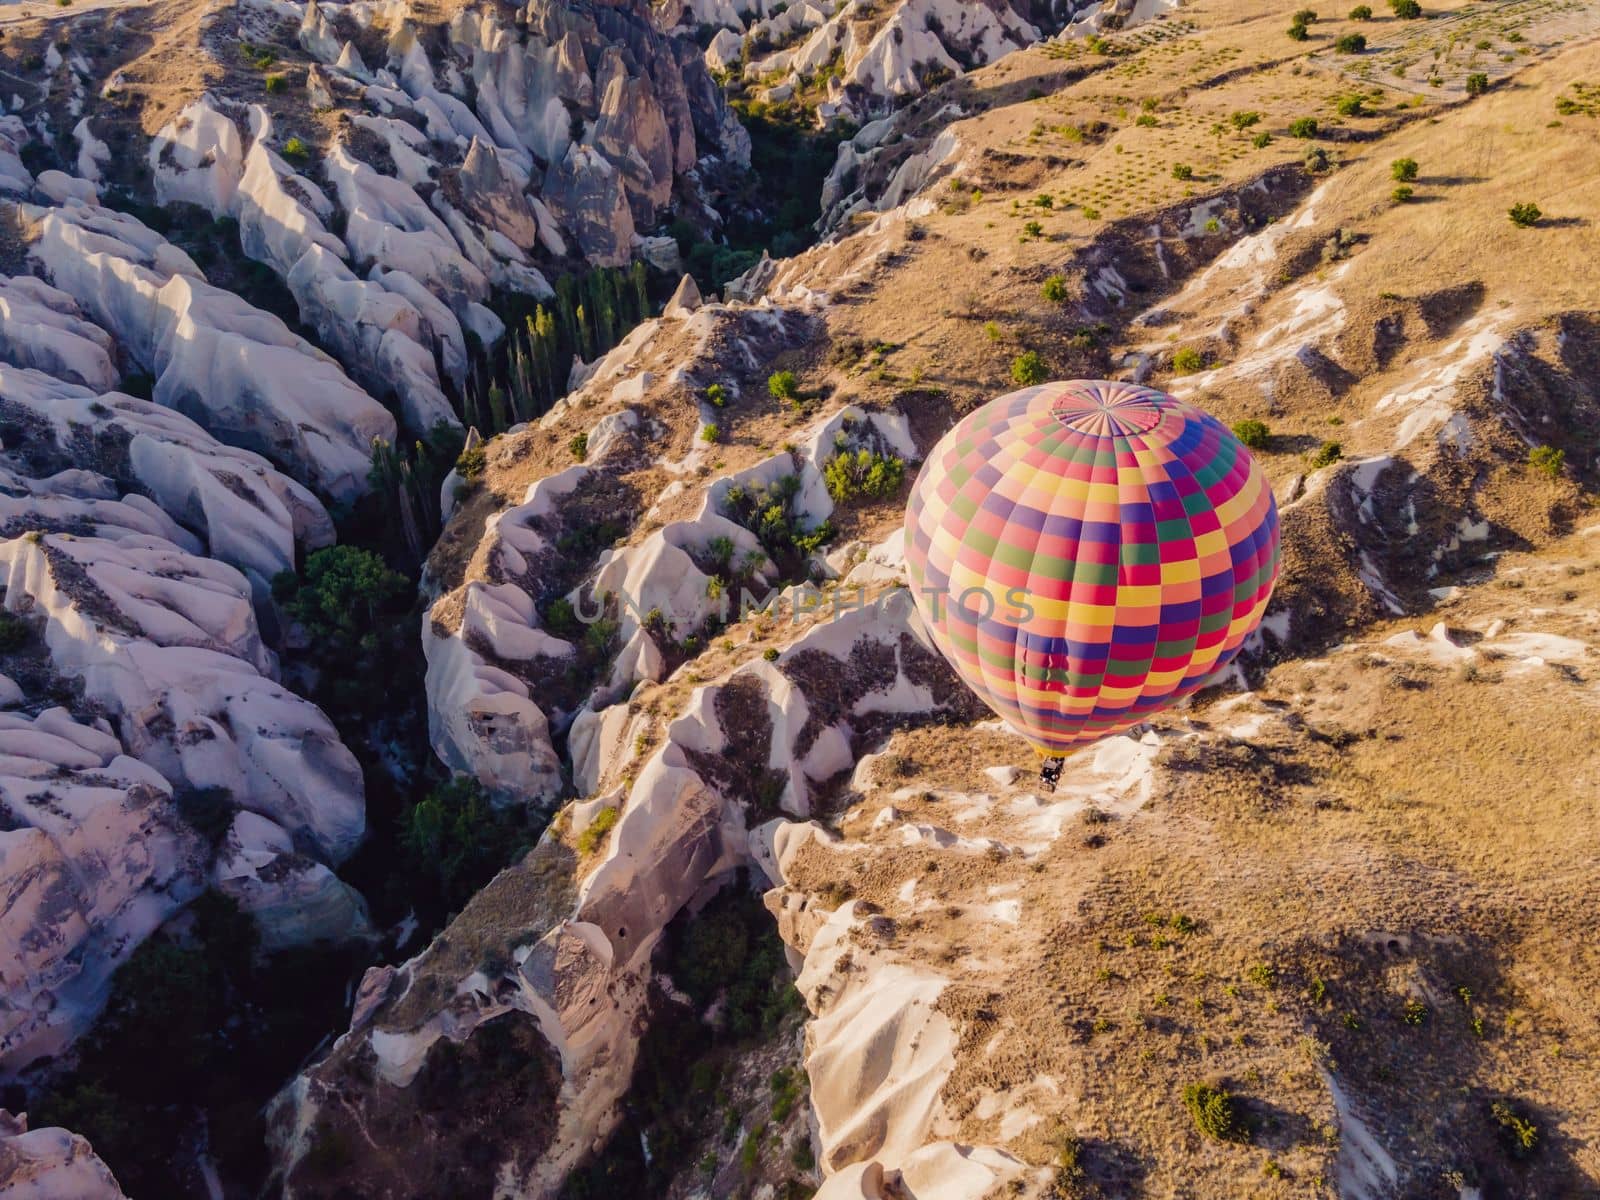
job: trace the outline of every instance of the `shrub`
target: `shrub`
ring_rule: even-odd
[[[1402,19],[1416,19],[1422,17],[1422,10],[1418,0],[1390,0],[1390,6],[1395,16]]]
[[[860,497],[871,499],[887,499],[898,492],[904,479],[905,463],[899,457],[881,455],[864,448],[852,453],[848,451],[836,455],[824,466],[824,482],[835,503],[841,503]]]
[[[1258,149],[1264,148],[1272,143],[1272,138],[1270,133],[1264,131],[1255,135],[1252,141],[1252,145]]]
[[[1354,117],[1368,115],[1364,103],[1364,98],[1358,95],[1339,97],[1335,103],[1336,112],[1341,116]]]
[[[1415,158],[1405,157],[1394,160],[1391,164],[1391,177],[1398,182],[1413,182],[1418,178],[1419,166]]]
[[[1202,1083],[1190,1083],[1184,1087],[1183,1101],[1198,1131],[1205,1137],[1219,1141],[1242,1141],[1244,1130],[1235,1100],[1226,1090]]]
[[[1136,119],[1136,125],[1140,127],[1155,127],[1158,123],[1158,119],[1153,115],[1149,113],[1142,113]]]
[[[1068,294],[1066,278],[1058,273],[1050,276],[1045,280],[1041,290],[1043,298],[1047,301],[1054,303],[1059,303],[1066,300]]]
[[[775,662],[779,657],[780,653],[778,649],[774,647],[769,647],[763,651],[763,659],[768,662]]]
[[[1552,479],[1560,477],[1564,468],[1565,454],[1563,450],[1549,446],[1538,446],[1531,449],[1528,456],[1529,465]]]
[[[1327,467],[1338,461],[1342,456],[1342,444],[1336,441],[1328,440],[1323,443],[1310,459],[1310,465],[1315,469]]]
[[[1512,205],[1508,211],[1509,218],[1515,226],[1524,228],[1536,225],[1542,217],[1542,212],[1536,204],[1529,202],[1523,202]]]
[[[1052,195],[1047,193],[1041,193],[1036,196],[1033,203],[1037,207],[1049,210],[1054,208],[1054,199]]]
[[[1489,88],[1489,80],[1487,74],[1479,72],[1469,74],[1465,82],[1466,94],[1474,97],[1483,95]]]
[[[1330,160],[1326,150],[1321,147],[1312,147],[1306,151],[1303,161],[1303,166],[1306,171],[1313,174],[1318,174],[1328,170],[1330,166]]]
[[[1192,347],[1184,347],[1177,350],[1172,357],[1172,368],[1178,375],[1186,375],[1193,374],[1203,369],[1205,365],[1204,359],[1200,352]]]
[[[702,428],[699,435],[701,440],[709,444],[717,444],[721,439],[721,431],[718,425],[714,423],[707,423]]]
[[[1413,198],[1414,190],[1410,185],[1401,184],[1394,187],[1391,193],[1391,197],[1392,201],[1398,204],[1408,202]]]
[[[1513,1158],[1523,1159],[1531,1156],[1538,1148],[1538,1131],[1536,1126],[1514,1108],[1509,1101],[1498,1100],[1491,1103],[1490,1116],[1500,1128],[1503,1140]]]
[[[587,856],[591,855],[604,844],[607,835],[616,824],[619,818],[618,808],[606,807],[599,811],[578,837],[577,847],[581,855]]]
[[[1361,34],[1354,33],[1341,36],[1334,42],[1334,48],[1337,53],[1344,54],[1358,54],[1364,52],[1367,44],[1365,36]]]
[[[1037,221],[1027,221],[1023,228],[1023,235],[1022,240],[1034,240],[1040,238],[1044,232],[1042,224]]]
[[[1242,444],[1252,450],[1264,450],[1269,443],[1271,436],[1269,428],[1265,423],[1254,419],[1245,419],[1233,425],[1232,431]]]
[[[298,136],[290,136],[283,145],[282,152],[284,157],[297,160],[303,160],[309,157],[310,151],[306,142]]]
[[[264,82],[265,90],[270,94],[278,94],[286,91],[288,85],[286,77],[281,74],[271,74],[266,77]]]
[[[455,461],[454,468],[457,475],[468,484],[477,483],[486,471],[486,452],[482,443],[468,448],[464,448]]]
[[[572,455],[577,461],[582,462],[586,459],[587,451],[587,433],[578,433],[569,440],[568,447]]]
[[[1287,129],[1291,136],[1304,139],[1314,138],[1319,130],[1319,123],[1314,117],[1301,117],[1292,121]]]
[[[1308,25],[1316,22],[1318,18],[1316,11],[1309,9],[1300,9],[1292,16],[1292,24]]]
[[[1300,41],[1308,40],[1309,34],[1306,26],[1302,24],[1292,24],[1288,30],[1287,34],[1291,40]]]
[[[1429,1012],[1428,1007],[1419,999],[1413,997],[1407,999],[1402,1010],[1402,1018],[1405,1024],[1413,1026],[1419,1026],[1426,1022]]]
[[[1011,363],[1010,374],[1014,382],[1022,386],[1033,386],[1044,382],[1048,376],[1046,364],[1038,352],[1030,350],[1015,357]]]
[[[1175,179],[1187,181],[1193,178],[1194,172],[1192,166],[1180,163],[1174,165],[1172,169],[1172,174]]]
[[[1251,110],[1233,112],[1229,118],[1229,123],[1236,129],[1242,131],[1259,123],[1261,119],[1261,113]]]
[[[992,342],[999,342],[1002,338],[1003,332],[999,324],[992,320],[985,322],[982,328],[987,338]]]
[[[798,380],[794,372],[789,370],[781,370],[770,375],[768,381],[769,394],[776,400],[792,402],[799,398]]]
[[[728,399],[726,389],[722,383],[713,383],[706,388],[705,398],[712,406],[720,409],[726,405]]]
[[[1372,19],[1373,12],[1370,6],[1362,4],[1353,8],[1348,15],[1350,20],[1357,21],[1366,21]]]

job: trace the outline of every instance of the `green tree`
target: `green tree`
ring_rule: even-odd
[[[1391,178],[1398,182],[1409,183],[1417,180],[1419,172],[1419,166],[1417,160],[1408,156],[1394,160],[1391,164]]]
[[[457,910],[531,843],[531,836],[516,810],[496,810],[476,777],[460,773],[433,789],[428,795],[405,810],[401,817],[401,844],[414,877],[425,882],[445,911]]]
[[[1532,227],[1540,221],[1543,215],[1541,210],[1536,204],[1529,202],[1522,202],[1512,205],[1509,211],[1509,217],[1513,224],[1522,228]]]

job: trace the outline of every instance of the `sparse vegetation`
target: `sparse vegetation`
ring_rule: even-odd
[[[279,94],[287,91],[288,83],[287,77],[280,73],[266,75],[263,86],[268,94]]]
[[[792,370],[781,370],[771,374],[768,379],[768,391],[773,398],[783,402],[791,403],[799,399],[799,388],[797,376]]]
[[[1490,1114],[1493,1121],[1499,1127],[1503,1141],[1514,1159],[1525,1159],[1531,1157],[1540,1145],[1538,1127],[1507,1100],[1496,1100],[1491,1103]]]
[[[1508,211],[1509,218],[1514,225],[1520,228],[1529,228],[1537,225],[1543,217],[1543,213],[1537,204],[1530,202],[1520,202],[1512,205]]]
[[[826,463],[824,470],[825,485],[834,502],[841,504],[860,498],[877,500],[890,498],[898,493],[904,480],[905,464],[899,457],[883,455],[862,447],[854,452],[847,451],[837,454]]]
[[[1043,383],[1048,378],[1048,370],[1042,358],[1036,351],[1028,350],[1015,357],[1011,363],[1010,372],[1012,380],[1020,386],[1032,386]]]
[[[579,853],[586,857],[591,856],[604,845],[607,837],[619,818],[619,810],[615,807],[604,807],[597,812],[579,836],[577,842]]]
[[[1564,450],[1546,445],[1533,447],[1529,452],[1528,461],[1530,467],[1549,478],[1556,479],[1560,477],[1564,469],[1566,456]]]
[[[1342,444],[1336,441],[1328,440],[1323,442],[1316,452],[1310,457],[1310,464],[1313,469],[1320,469],[1329,466],[1338,461],[1342,456]]]
[[[1252,450],[1263,450],[1269,445],[1271,438],[1269,427],[1263,421],[1252,419],[1245,419],[1233,425],[1232,431],[1242,444]]]
[[[1190,1083],[1183,1089],[1183,1102],[1197,1129],[1203,1136],[1213,1140],[1227,1142],[1244,1140],[1243,1124],[1234,1099],[1225,1089],[1205,1083]]]
[[[480,443],[469,448],[464,448],[455,461],[454,470],[463,482],[469,485],[475,484],[481,480],[487,468],[487,456],[484,444]]]

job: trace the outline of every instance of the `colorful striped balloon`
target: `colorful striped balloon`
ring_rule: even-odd
[[[965,417],[931,452],[912,490],[906,518],[906,560],[914,599],[938,646],[976,693],[1045,755],[1058,755],[1133,726],[1197,689],[1231,661],[1264,614],[1280,566],[1278,516],[1268,482],[1244,446],[1213,417],[1163,392],[1116,381],[1072,381],[1028,388],[996,399]]]

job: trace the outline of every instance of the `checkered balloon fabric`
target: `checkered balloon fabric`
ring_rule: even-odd
[[[906,556],[913,596],[938,646],[976,693],[1045,754],[1056,755],[1127,729],[1197,689],[1231,661],[1264,614],[1280,565],[1278,516],[1268,482],[1244,446],[1213,417],[1163,392],[1122,382],[1072,381],[1029,388],[994,400],[965,417],[931,452],[912,490],[906,518]]]

